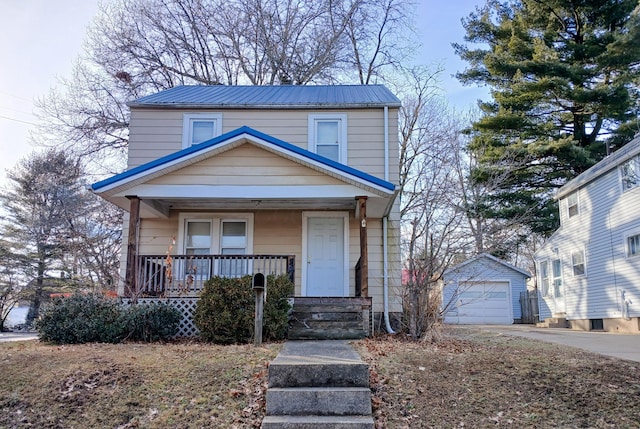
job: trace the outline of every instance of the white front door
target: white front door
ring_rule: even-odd
[[[307,221],[306,276],[306,296],[338,297],[345,296],[344,252],[344,217],[308,217]]]

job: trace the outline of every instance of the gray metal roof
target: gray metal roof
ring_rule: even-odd
[[[290,85],[268,86],[219,86],[179,86],[129,102],[129,107],[180,108],[334,108],[349,107],[353,108],[364,107],[400,107],[400,100],[383,85]]]
[[[625,162],[636,155],[640,154],[640,137],[638,134],[635,138],[613,153],[602,160],[567,183],[559,189],[555,196],[556,200],[565,196],[590,182],[601,176]]]

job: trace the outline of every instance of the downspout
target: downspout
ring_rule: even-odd
[[[383,271],[383,301],[385,328],[389,334],[395,334],[391,326],[389,316],[389,297],[388,252],[388,211],[383,218]],[[384,179],[389,182],[389,121],[388,106],[384,106]]]

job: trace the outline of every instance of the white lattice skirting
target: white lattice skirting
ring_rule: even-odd
[[[175,337],[194,337],[199,335],[199,331],[195,325],[194,320],[196,305],[199,298],[140,298],[136,301],[140,304],[156,305],[161,304],[167,304],[179,310],[182,315],[178,332]],[[131,299],[123,299],[122,302],[126,305],[131,305]]]

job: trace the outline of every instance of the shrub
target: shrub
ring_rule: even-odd
[[[177,334],[182,316],[181,312],[176,308],[164,303],[156,304],[133,304],[123,312],[122,319],[127,334],[125,339],[136,341],[150,342],[161,341],[169,339]]]
[[[75,294],[70,297],[54,299],[44,310],[36,325],[41,340],[58,344],[75,344],[93,342],[116,343],[126,340],[150,342],[168,339],[177,333],[181,316],[180,311],[166,304],[137,304],[127,307],[123,306],[116,300],[107,298],[101,295],[89,295]]]
[[[291,307],[288,298],[293,296],[294,292],[294,285],[289,279],[287,275],[274,276],[270,274],[267,278],[267,298],[264,308],[263,331],[263,338],[265,341],[274,340],[282,340],[286,338],[289,318],[289,314]]]
[[[117,301],[108,299],[98,295],[87,295],[76,294],[65,298],[55,298],[50,305],[46,306],[36,325],[40,338],[44,341],[59,344],[74,344],[92,342],[116,343],[121,341],[123,337],[122,309]]]
[[[199,330],[202,339],[221,344],[246,343],[252,341],[254,330],[255,295],[252,289],[252,275],[239,278],[229,278],[215,277],[207,282],[201,294],[197,304],[194,321]],[[276,340],[285,338],[288,323],[288,315],[290,308],[287,298],[293,294],[293,285],[286,275],[278,276],[268,275],[267,280],[267,300],[264,307],[263,330],[263,340]]]

